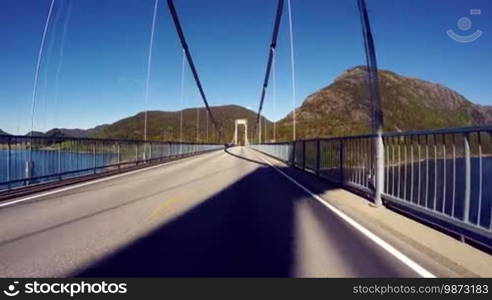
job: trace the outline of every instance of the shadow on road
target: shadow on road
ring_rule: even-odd
[[[364,277],[388,277],[415,276],[374,243],[362,235],[319,202],[308,196],[303,190],[292,184],[271,167],[260,166],[255,170],[228,187],[172,221],[157,228],[146,236],[128,245],[77,274],[72,275],[80,277],[287,277],[298,276],[296,264],[307,255],[316,255],[323,263],[323,273],[341,276]],[[311,190],[316,192],[334,188],[336,186],[319,183],[307,185]],[[301,236],[309,236],[316,241],[315,245],[303,244]],[[285,167],[281,171],[295,175],[296,170]],[[303,174],[297,174],[296,178],[304,182]],[[307,247],[317,248],[316,252],[306,251]],[[320,270],[321,265],[314,268]],[[306,229],[306,224],[312,225]],[[317,181],[310,178],[312,183]]]
[[[228,148],[224,148],[224,152],[234,157],[247,161],[258,164],[265,166],[267,166],[269,165],[265,163],[260,161],[248,158],[244,156],[239,155],[231,152],[231,151],[228,150]]]
[[[301,190],[293,188],[289,190],[289,194],[278,197],[276,189],[268,189],[258,192],[255,187],[265,187],[264,178],[272,178],[272,185],[283,179],[277,176],[272,177],[272,168],[261,167],[255,171],[168,224],[162,226],[143,238],[77,275],[82,277],[131,276],[140,277],[144,276],[203,277],[283,277],[291,275],[291,269],[293,245],[292,237],[294,200],[304,196]]]

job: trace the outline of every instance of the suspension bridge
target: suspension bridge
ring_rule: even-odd
[[[207,141],[183,139],[183,117],[181,113],[179,139],[174,141],[149,140],[147,128],[149,117],[145,111],[143,137],[136,140],[34,136],[34,120],[29,136],[1,135],[0,140],[2,171],[0,185],[0,274],[5,277],[54,276],[113,277],[117,276],[270,277],[391,277],[491,276],[492,262],[489,250],[492,244],[492,192],[486,182],[486,165],[489,161],[484,152],[490,145],[491,127],[456,128],[392,133],[382,131],[383,117],[380,106],[376,56],[365,0],[358,0],[367,64],[367,75],[371,101],[373,131],[365,135],[306,139],[296,133],[294,44],[291,1],[278,0],[256,120],[252,125],[244,118],[235,119],[233,136],[227,136],[209,103],[196,66],[177,9],[172,0],[166,2],[182,49],[181,96],[184,92],[184,72],[187,62],[206,111]],[[273,139],[267,142],[262,129],[262,111],[271,78],[275,95],[276,52],[278,32],[285,10],[288,22],[293,111],[292,140],[276,142],[276,130],[273,122]],[[36,67],[31,114],[35,113],[36,88],[45,38],[55,0],[49,9]],[[145,103],[148,99],[153,39],[158,4],[155,0],[146,75]]]

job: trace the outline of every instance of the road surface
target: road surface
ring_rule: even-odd
[[[263,161],[266,157],[250,149],[239,147],[189,158],[114,178],[108,178],[0,208],[0,277],[50,276],[157,276],[282,277],[286,276],[309,277],[416,277],[417,273],[343,220],[305,191]]]

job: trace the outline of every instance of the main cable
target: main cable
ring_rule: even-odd
[[[372,34],[365,0],[358,0],[358,6],[361,19],[366,57],[366,61],[368,72],[370,96],[372,112],[372,127],[374,132],[382,130],[383,124],[383,114],[381,109],[377,63],[375,51],[374,40]]]
[[[185,53],[188,63],[203,101],[206,107],[207,111],[214,126],[215,130],[219,131],[219,141],[222,136],[222,131],[219,127],[214,117],[209,105],[201,83],[195,66],[188,46],[178,17],[176,9],[174,5],[173,0],[167,0],[168,6],[171,15],[178,35],[183,49]]]
[[[255,139],[256,131],[260,118],[267,87],[268,87],[268,83],[270,75],[272,64],[273,56],[276,46],[279,29],[283,10],[284,4],[284,0],[278,0],[276,14],[272,36],[271,44],[270,44],[268,60],[261,94],[258,112],[253,133],[253,140]]]
[[[292,1],[288,0],[289,31],[290,43],[290,48],[291,70],[292,92],[292,98],[293,110],[292,114],[293,120],[293,141],[297,140],[296,139],[296,95],[295,70],[294,47],[293,36],[292,15],[291,2]]]

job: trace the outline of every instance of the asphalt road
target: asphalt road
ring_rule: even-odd
[[[309,277],[394,277],[419,276],[413,270],[362,234],[259,158],[260,154],[246,148],[231,148],[229,152],[219,151],[190,158],[130,174],[47,195],[0,209],[0,277],[119,276],[153,276],[282,277],[286,276]]]

